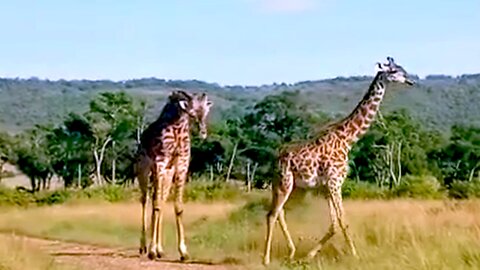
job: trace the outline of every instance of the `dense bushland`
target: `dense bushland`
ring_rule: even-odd
[[[53,176],[60,178],[66,188],[80,188],[109,186],[113,189],[132,186],[132,159],[141,133],[149,121],[149,103],[124,91],[100,92],[92,97],[86,111],[70,111],[60,121],[36,125],[16,134],[0,133],[0,151],[3,165],[6,161],[15,164],[30,180],[32,193],[47,189]],[[444,126],[437,129],[428,126],[407,109],[382,110],[370,130],[352,149],[349,180],[345,185],[345,194],[354,198],[387,198],[392,196],[437,198],[447,196],[459,199],[479,196],[478,188],[480,165],[480,128],[473,120],[466,124],[463,118],[446,130]],[[213,183],[230,182],[244,182],[248,188],[265,188],[277,176],[277,149],[285,143],[306,140],[315,136],[326,122],[339,119],[340,115],[333,114],[311,100],[309,91],[274,91],[270,88],[257,102],[249,101],[241,111],[235,105],[226,111],[221,106],[217,109],[226,112],[210,121],[209,138],[203,142],[194,136],[192,144],[191,183],[200,178]],[[190,191],[191,198],[205,198],[216,197],[217,188],[204,186]],[[48,199],[32,199],[37,203],[46,203],[64,200],[64,191],[57,191]],[[217,89],[216,95],[227,94]],[[477,87],[467,93],[476,93]],[[347,81],[339,80],[334,83],[344,83]],[[389,105],[388,99],[382,108]],[[364,84],[363,79],[355,83]],[[9,173],[2,172],[1,177]],[[237,196],[233,194],[223,196]]]

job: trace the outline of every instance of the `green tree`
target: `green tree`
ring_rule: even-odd
[[[26,175],[29,177],[31,185],[32,192],[36,192],[42,188],[44,189],[48,187],[50,180],[53,175],[53,170],[49,154],[47,137],[51,130],[51,126],[43,126],[37,125],[35,128],[21,134],[18,139],[21,144],[15,149],[17,157],[16,164],[19,169]]]
[[[480,128],[476,126],[456,125],[451,128],[451,136],[448,144],[437,150],[431,151],[430,157],[434,162],[434,166],[439,169],[440,175],[438,175],[444,179],[444,184],[448,186],[455,180],[472,181],[476,174],[480,169]]]
[[[134,107],[134,103],[132,97],[123,92],[105,92],[100,94],[90,102],[90,108],[86,115],[89,121],[93,135],[93,139],[92,150],[95,163],[96,173],[95,173],[97,184],[103,183],[103,180],[109,180],[109,182],[115,182],[116,174],[116,164],[118,151],[117,148],[117,143],[126,139],[132,137],[132,131],[138,122],[138,111]],[[102,176],[102,164],[104,160],[106,151],[109,144],[111,148],[111,173],[112,177],[109,179]]]
[[[376,121],[367,133],[353,148],[351,152],[351,177],[358,180],[374,181],[380,186],[387,185],[391,188],[399,185],[403,176],[407,174],[418,175],[429,174],[428,153],[440,144],[441,138],[439,134],[423,129],[421,124],[410,116],[406,111],[402,110],[393,112],[383,117],[380,113]]]
[[[15,159],[14,154],[14,139],[7,133],[0,132],[0,184],[4,173],[3,168],[5,164],[9,161],[13,163]]]
[[[67,116],[62,125],[61,125],[52,130],[48,137],[49,150],[53,169],[56,174],[62,178],[66,187],[70,186],[75,183],[78,187],[90,185],[90,180],[89,176],[91,169],[90,165],[92,161],[90,148],[93,141],[93,133],[88,122],[83,116],[72,113]]]
[[[324,116],[314,112],[308,105],[299,91],[295,92],[284,92],[274,95],[267,96],[253,106],[249,113],[245,114],[243,117],[231,119],[227,121],[227,132],[231,140],[234,149],[230,159],[229,168],[232,168],[233,163],[236,159],[240,165],[236,167],[238,172],[243,175],[248,179],[256,182],[254,184],[259,187],[270,181],[276,174],[277,154],[279,146],[293,141],[307,139],[313,130],[312,127],[320,122],[325,121]],[[254,176],[255,174],[261,177],[255,181]]]

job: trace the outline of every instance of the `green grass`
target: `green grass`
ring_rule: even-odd
[[[138,188],[115,185],[109,185],[98,187],[92,187],[84,189],[60,189],[52,191],[42,191],[35,193],[31,193],[24,190],[16,190],[4,187],[0,185],[0,206],[21,206],[25,207],[34,206],[55,205],[67,203],[74,204],[76,203],[98,201],[96,202],[127,202],[138,201],[140,197],[140,192]],[[184,194],[184,201],[191,201],[207,202],[220,201],[241,201],[256,195],[259,192],[245,193],[240,188],[232,185],[227,185],[223,182],[213,181],[193,181],[186,186]],[[170,195],[170,200],[174,197]]]
[[[328,215],[326,201],[307,195],[286,205],[287,222],[297,247],[297,256],[292,262],[286,259],[288,252],[285,240],[279,229],[275,230],[272,253],[272,269],[477,269],[480,264],[480,201],[473,200],[457,202],[452,201],[399,199],[386,201],[376,200],[365,201],[349,200],[345,201],[346,213],[360,257],[358,260],[349,255],[341,233],[335,236],[314,260],[305,260],[304,256],[323,235],[328,228]],[[261,262],[265,229],[265,214],[269,199],[266,192],[249,199],[246,203],[239,201],[232,203],[221,201],[206,203],[192,202],[187,205],[184,213],[188,247],[194,259],[211,262],[237,264],[253,269],[262,269]],[[0,230],[81,242],[136,249],[138,244],[139,226],[139,206],[134,203],[85,203],[23,209],[13,208],[4,209],[0,215]],[[169,204],[166,215],[165,249],[172,258],[176,258],[174,215]]]

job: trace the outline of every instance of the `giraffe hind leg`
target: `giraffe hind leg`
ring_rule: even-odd
[[[288,230],[284,216],[283,207],[291,193],[293,188],[293,177],[290,172],[282,181],[281,186],[283,182],[286,187],[278,187],[274,185],[272,188],[272,200],[271,209],[267,215],[267,232],[265,242],[265,247],[263,261],[263,265],[268,265],[270,262],[273,231],[276,220],[280,217],[280,224],[285,237],[289,243],[290,253],[290,257],[293,257],[295,253],[295,247]]]
[[[279,219],[279,223],[285,238],[287,240],[290,252],[289,257],[291,259],[293,259],[295,255],[296,249],[295,245],[291,236],[288,230],[288,229],[285,218],[285,212],[283,206],[282,209],[280,211],[278,219]]]
[[[329,208],[329,214],[331,223],[327,232],[321,239],[317,245],[308,253],[307,257],[309,258],[313,258],[335,234],[337,229],[338,224],[337,220],[337,216],[333,201],[330,195],[327,195],[327,200]]]

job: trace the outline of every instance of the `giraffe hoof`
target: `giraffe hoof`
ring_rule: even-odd
[[[155,260],[155,259],[157,255],[155,251],[149,251],[148,254],[148,258],[151,260]]]
[[[182,261],[183,262],[189,259],[190,258],[189,254],[183,254],[182,256],[181,254],[180,261]]]
[[[160,259],[161,258],[165,257],[166,253],[165,255],[165,252],[161,251],[157,251],[156,257]]]
[[[147,253],[147,248],[145,247],[140,247],[139,250],[139,254],[142,255]]]
[[[313,259],[317,254],[317,252],[316,251],[312,251],[308,253],[307,256],[308,259]]]

